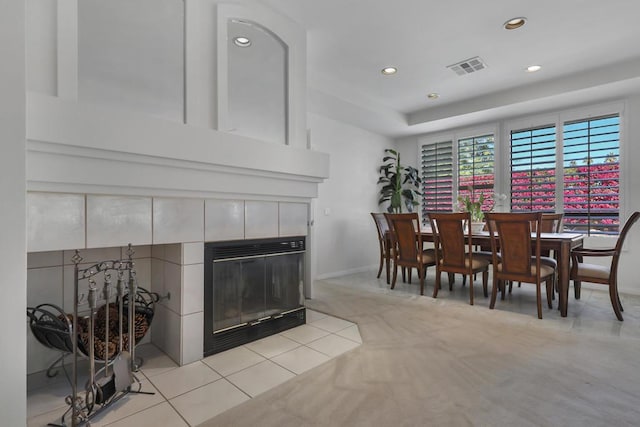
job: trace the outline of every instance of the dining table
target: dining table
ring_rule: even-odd
[[[559,232],[557,233],[540,233],[540,243],[541,251],[550,250],[554,251],[558,266],[558,282],[559,304],[560,311],[562,318],[567,316],[569,288],[571,253],[573,249],[583,247],[584,235],[579,233],[565,232]],[[488,231],[476,231],[472,233],[472,244],[487,247],[491,245],[490,236]],[[431,228],[426,228],[420,231],[423,242],[433,242],[433,234]],[[535,232],[532,240],[535,244]]]

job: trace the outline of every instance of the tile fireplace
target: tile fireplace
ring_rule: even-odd
[[[203,358],[204,310],[204,291],[203,287],[205,242],[215,244],[232,241],[238,246],[270,238],[279,241],[303,241],[293,244],[296,250],[304,250],[308,223],[308,203],[285,201],[200,198],[182,198],[64,193],[29,192],[28,197],[29,249],[27,279],[28,307],[50,302],[71,311],[70,291],[72,274],[70,260],[74,249],[79,249],[87,261],[122,258],[123,249],[129,241],[134,245],[137,276],[140,286],[166,297],[157,305],[149,339],[180,366]],[[28,337],[28,373],[44,370],[58,356]],[[299,288],[304,281],[303,259],[308,260],[306,254],[297,254],[293,274],[297,285],[293,299],[297,304],[303,295]],[[288,302],[279,314],[269,312],[269,317],[283,314],[284,320],[292,320],[283,312],[294,308]],[[288,263],[284,262],[270,269],[280,271]],[[259,315],[253,322],[267,316]]]

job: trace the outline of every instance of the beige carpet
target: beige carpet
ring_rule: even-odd
[[[574,426],[640,426],[640,339],[572,331],[569,320],[559,322],[536,319],[535,303],[530,305],[530,313],[515,313],[498,309],[489,311],[481,297],[473,307],[460,301],[374,292],[319,281],[315,287],[316,294],[307,307],[358,323],[364,345],[205,422],[203,426]]]

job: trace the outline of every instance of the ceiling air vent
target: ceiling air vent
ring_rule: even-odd
[[[476,56],[458,63],[446,66],[453,71],[458,75],[463,75],[472,73],[483,69],[487,67],[487,66],[481,58]]]

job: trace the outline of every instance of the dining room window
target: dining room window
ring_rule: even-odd
[[[473,200],[479,200],[481,193],[484,198],[483,210],[489,210],[493,206],[494,184],[495,180],[494,169],[494,135],[483,135],[459,139],[458,142],[458,189],[457,193],[458,197],[463,196],[468,196]]]
[[[493,204],[494,182],[494,134],[484,134],[478,136],[444,139],[440,141],[421,144],[422,211],[424,223],[428,222],[426,212],[447,212],[458,211],[459,207],[456,201],[458,196],[470,195],[475,201],[484,193],[486,211]]]
[[[615,235],[619,233],[620,185],[620,114],[607,115],[574,120],[510,131],[511,175],[511,211],[564,212],[564,229],[590,235]],[[556,148],[560,137],[561,141],[560,148]]]
[[[425,212],[451,212],[453,209],[453,202],[454,198],[453,189],[453,182],[454,178],[453,169],[453,141],[449,140],[422,145],[421,162],[422,184],[423,204],[422,202],[423,218],[426,218]]]
[[[591,235],[599,234],[603,235],[618,234],[620,226],[619,216],[620,202],[620,116],[617,114],[568,122],[563,124],[563,160],[564,184],[563,199],[565,219],[565,227]]]
[[[556,125],[546,125],[540,127],[510,131],[511,143],[511,182],[510,186],[511,192],[511,212],[530,211],[555,212],[556,198]]]

